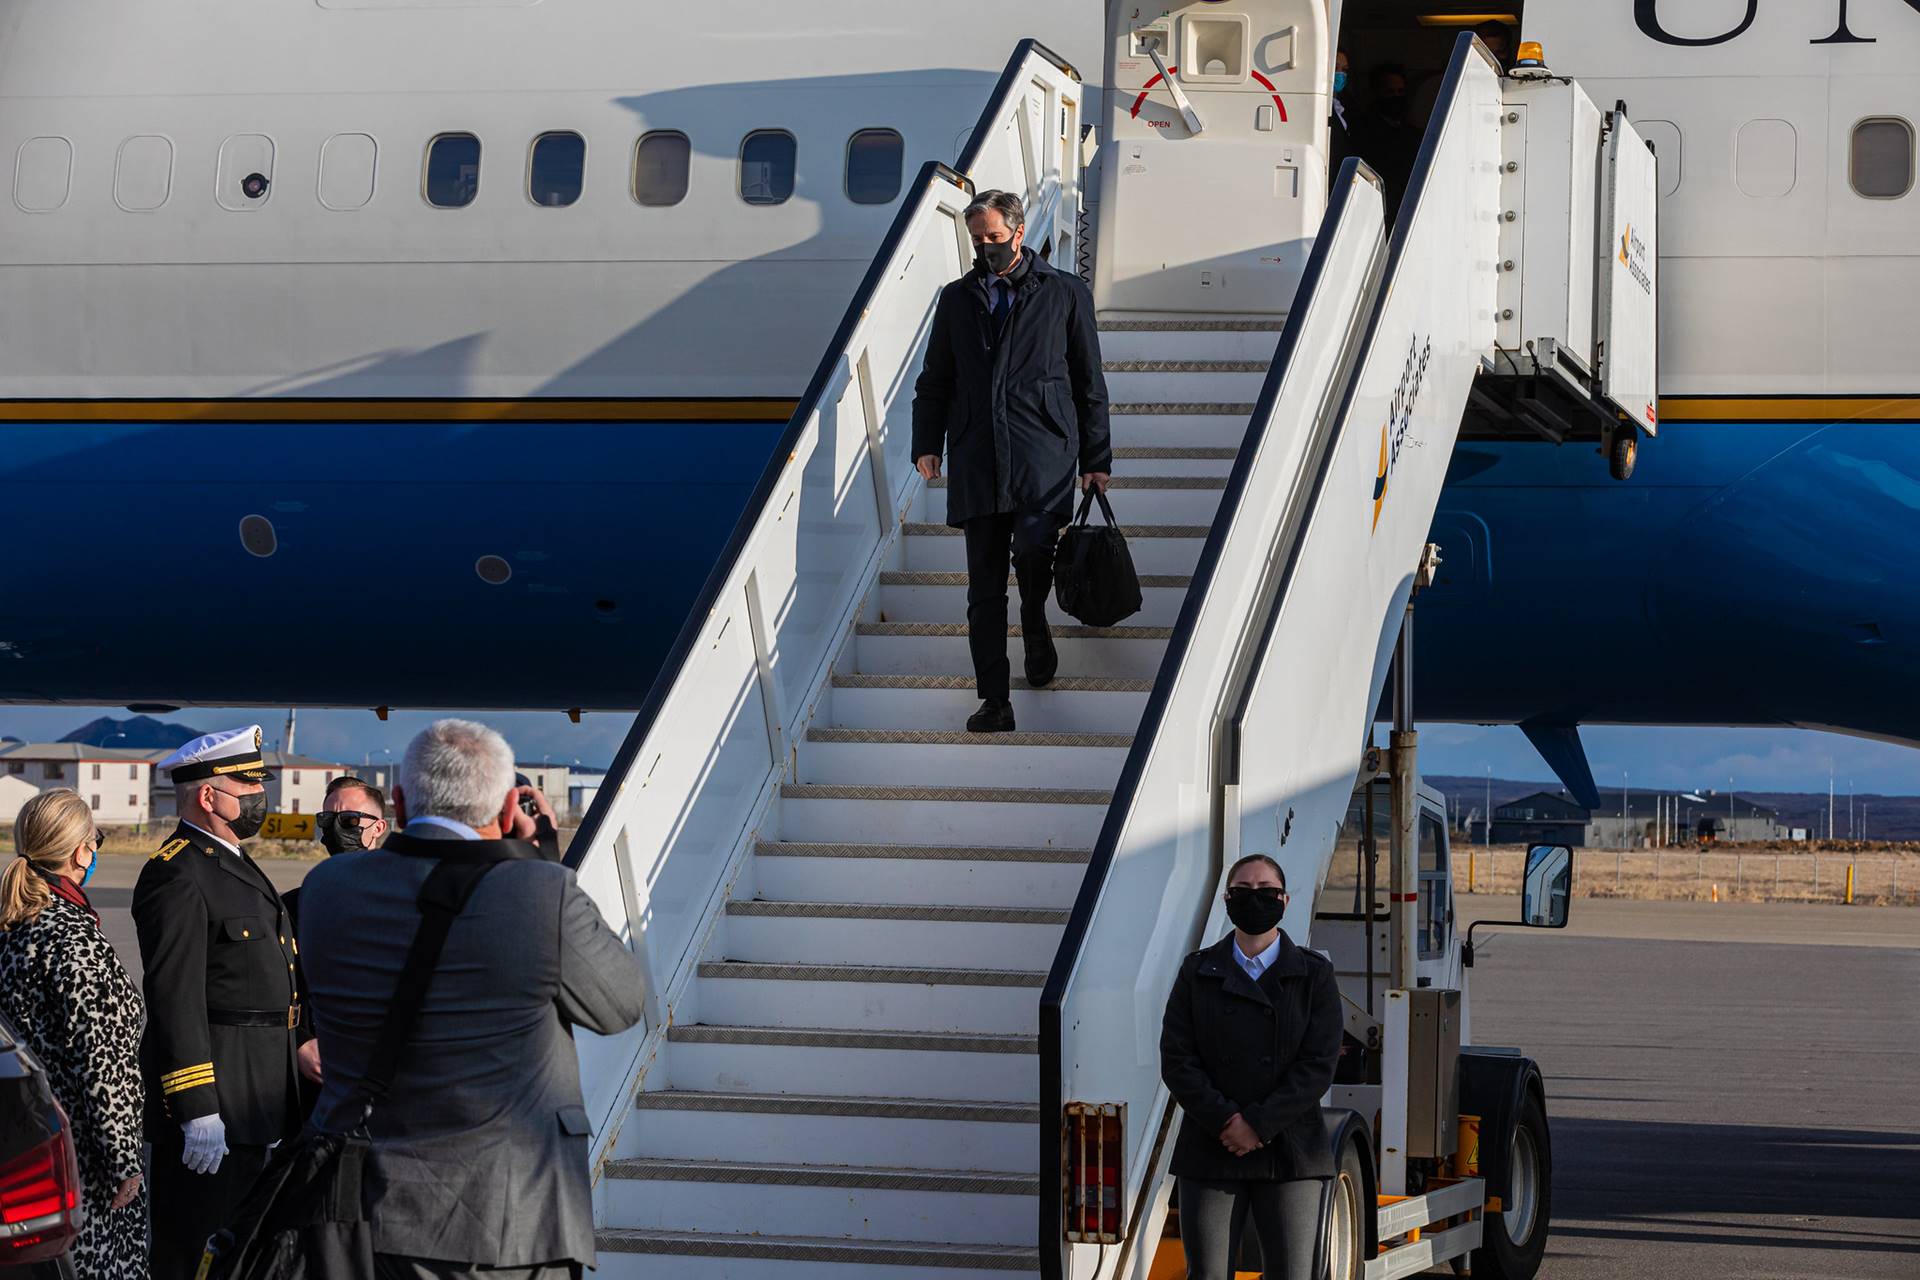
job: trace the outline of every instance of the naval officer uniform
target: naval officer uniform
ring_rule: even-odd
[[[297,1132],[303,1118],[295,1054],[302,1027],[294,935],[283,901],[263,871],[238,845],[183,820],[141,870],[131,903],[143,961],[148,1020],[140,1052],[147,1099],[146,1132],[152,1147],[153,1280],[185,1280],[195,1274],[206,1238],[225,1223],[264,1166],[270,1145]],[[243,840],[256,832],[264,815],[264,791],[250,791],[271,776],[262,763],[260,728],[250,727],[197,738],[160,763],[177,785],[216,780],[239,782],[252,794],[217,786],[241,811],[228,825]]]

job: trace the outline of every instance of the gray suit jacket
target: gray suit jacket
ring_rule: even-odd
[[[374,1141],[367,1190],[376,1251],[479,1265],[515,1267],[570,1260],[594,1264],[587,1119],[569,1023],[606,1035],[630,1027],[642,1017],[642,972],[565,866],[543,860],[532,846],[505,840],[484,847],[514,857],[486,874],[452,928],[391,1092],[367,1124]],[[299,941],[325,1078],[313,1119],[324,1128],[350,1127],[357,1118],[360,1084],[420,916],[415,900],[439,853],[471,857],[483,848],[440,828],[417,825],[379,850],[342,854],[314,869],[303,884]]]

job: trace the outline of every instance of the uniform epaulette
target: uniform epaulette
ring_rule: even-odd
[[[185,838],[177,838],[167,842],[149,858],[157,858],[163,861],[170,861],[178,853],[187,848],[193,847],[192,842]]]

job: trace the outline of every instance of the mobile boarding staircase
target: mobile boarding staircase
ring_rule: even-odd
[[[1116,75],[1097,229],[1113,427],[1116,503],[1143,578],[1144,610],[1121,627],[1056,626],[1061,673],[1044,691],[1015,687],[1019,733],[972,736],[962,539],[943,523],[945,491],[918,478],[910,459],[910,400],[936,292],[974,257],[960,215],[976,188],[1025,192],[1029,244],[1069,271],[1080,257],[1083,89],[1075,71],[1031,41],[1017,50],[957,165],[922,168],[573,847],[580,880],[643,961],[650,985],[645,1023],[618,1037],[579,1036],[590,1117],[601,1273],[617,1277],[828,1276],[880,1280],[981,1271],[1053,1276],[1145,1276],[1166,1210],[1169,1100],[1158,1079],[1158,1020],[1178,962],[1221,928],[1215,905],[1224,863],[1245,850],[1275,854],[1297,887],[1320,883],[1356,771],[1471,382],[1493,346],[1501,230],[1501,80],[1466,37],[1456,51],[1405,210],[1389,243],[1377,182],[1350,161],[1324,197],[1314,182],[1293,188],[1287,215],[1305,229],[1213,253],[1168,290],[1223,290],[1233,308],[1126,304],[1130,180],[1164,170],[1153,113],[1199,109],[1229,143],[1225,107],[1281,106],[1312,125],[1289,161],[1309,167],[1325,119],[1325,9],[1309,0],[1289,20],[1302,76],[1232,103],[1226,90],[1144,109]],[[1384,1250],[1364,1274],[1404,1275],[1414,1255]],[[1428,1222],[1403,1203],[1381,1241]],[[1188,189],[1194,219],[1209,216],[1209,189]]]

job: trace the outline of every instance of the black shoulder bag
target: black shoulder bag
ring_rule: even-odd
[[[321,1132],[311,1125],[276,1148],[264,1171],[235,1211],[233,1222],[209,1238],[196,1280],[372,1280],[375,1274],[372,1230],[362,1200],[362,1178],[371,1144],[365,1123],[389,1089],[420,1015],[427,989],[451,927],[483,876],[498,863],[442,860],[430,872],[417,899],[422,914],[362,1086],[365,1106],[357,1123],[347,1132]]]
[[[1074,522],[1063,531],[1056,544],[1054,571],[1057,603],[1064,612],[1088,626],[1110,627],[1139,611],[1143,603],[1140,585],[1123,532],[1116,524],[1107,497],[1101,489],[1089,486]],[[1106,524],[1098,527],[1089,522],[1090,509],[1097,498]]]

